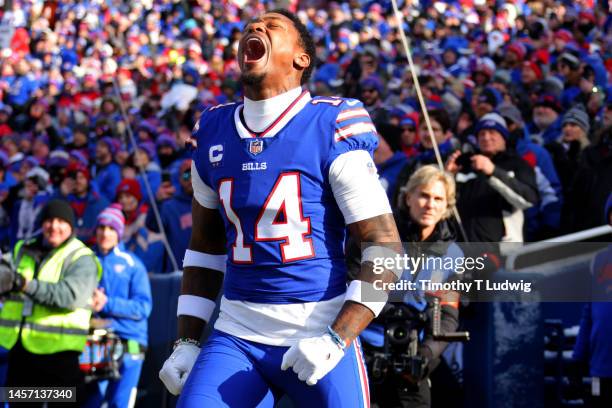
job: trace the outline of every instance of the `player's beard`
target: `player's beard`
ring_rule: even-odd
[[[249,72],[244,73],[244,71],[241,75],[240,79],[243,84],[243,85],[254,88],[259,88],[263,82],[263,81],[265,77],[265,73],[258,74]]]

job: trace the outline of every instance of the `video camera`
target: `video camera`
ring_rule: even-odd
[[[382,383],[389,374],[405,376],[415,379],[425,378],[428,362],[426,358],[418,354],[419,334],[429,326],[432,332],[434,340],[451,342],[456,341],[469,341],[469,332],[461,332],[441,333],[441,308],[439,298],[434,297],[432,318],[428,317],[426,311],[420,311],[406,304],[391,304],[381,317],[384,324],[384,345],[382,351],[377,350],[367,357],[372,383]]]

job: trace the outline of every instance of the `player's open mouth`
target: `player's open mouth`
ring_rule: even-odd
[[[263,41],[259,37],[252,36],[245,41],[243,54],[245,63],[253,63],[258,61],[262,59],[265,55],[266,51],[266,47]]]

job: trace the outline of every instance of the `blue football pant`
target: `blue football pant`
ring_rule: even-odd
[[[283,355],[290,347],[271,346],[244,340],[219,331],[214,330],[197,359],[183,389],[177,406],[181,408],[205,407],[210,408],[226,407],[237,408],[271,408],[286,393],[296,407],[307,407],[354,408],[369,407],[369,393],[366,370],[360,344],[356,341],[345,351],[345,355],[335,368],[313,386],[309,386],[298,378],[291,368],[285,371],[280,370]]]
[[[103,402],[107,402],[109,408],[131,408],[135,405],[137,387],[142,367],[144,361],[141,355],[137,355],[125,353],[122,360],[122,364],[120,370],[121,377],[117,380],[109,380],[99,381],[93,389],[92,393],[84,406],[88,408],[100,407]]]

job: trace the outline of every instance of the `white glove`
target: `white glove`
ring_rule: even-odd
[[[200,352],[200,348],[195,345],[182,343],[178,345],[174,350],[172,354],[165,362],[159,373],[159,377],[171,394],[176,395],[180,394],[192,368]]]
[[[301,381],[305,381],[309,385],[314,385],[323,377],[337,365],[344,355],[344,351],[334,342],[330,335],[327,333],[319,337],[303,339],[299,341],[288,349],[284,355],[282,360],[281,369],[285,370],[291,367]]]

